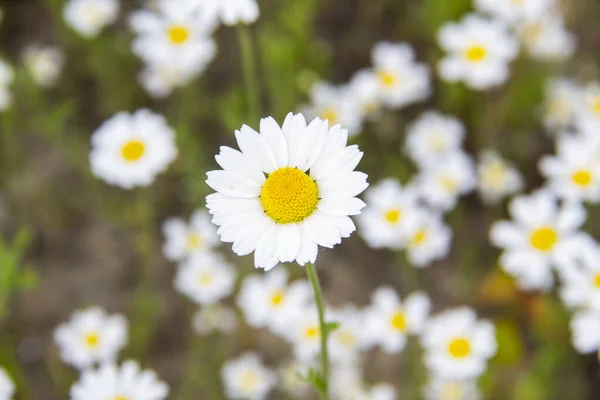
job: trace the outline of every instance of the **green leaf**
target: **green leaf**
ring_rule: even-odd
[[[341,326],[341,323],[337,321],[333,321],[331,322],[326,322],[325,324],[325,328],[327,332],[327,334],[331,334],[333,332]]]
[[[297,374],[299,378],[306,382],[311,384],[318,392],[324,394],[326,391],[324,379],[321,373],[312,368],[308,370],[307,375],[303,375],[299,373]]]

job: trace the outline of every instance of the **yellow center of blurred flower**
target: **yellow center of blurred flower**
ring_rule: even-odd
[[[319,199],[317,184],[304,172],[295,168],[285,167],[277,170],[270,174],[267,179],[262,188],[260,197],[262,205],[266,213],[271,219],[280,224],[297,223],[305,219],[315,211]]]
[[[394,224],[398,223],[402,216],[401,211],[402,210],[400,210],[396,208],[394,209],[388,210],[384,215],[384,219],[391,224]]]
[[[187,237],[186,246],[188,250],[192,250],[196,249],[200,246],[202,241],[200,236],[198,234],[194,233],[189,233]]]
[[[285,298],[285,292],[281,290],[276,290],[271,296],[271,304],[276,307],[280,306],[283,302]]]
[[[432,132],[429,137],[428,140],[428,144],[431,150],[436,153],[441,153],[445,151],[447,147],[447,144],[445,139],[443,135],[437,132]]]
[[[198,277],[198,281],[200,285],[204,286],[208,286],[212,284],[214,279],[213,275],[211,273],[205,272],[203,273],[201,273]]]
[[[99,346],[100,340],[99,334],[95,332],[92,332],[85,335],[84,340],[85,343],[88,348],[96,348]]]
[[[452,193],[456,192],[458,188],[458,184],[456,180],[452,177],[446,176],[439,178],[439,182],[444,189],[449,192]]]
[[[531,245],[536,249],[542,251],[548,251],[552,249],[558,240],[558,235],[554,229],[549,227],[541,227],[536,230],[531,234],[530,239]]]
[[[397,75],[386,71],[378,71],[377,74],[376,74],[380,82],[384,87],[389,88],[390,88],[397,85],[398,81],[399,80]]]
[[[330,124],[331,125],[335,125],[339,123],[339,116],[337,111],[331,108],[326,108],[322,110],[322,111],[319,115],[319,117],[323,120],[328,120]]]
[[[241,382],[241,386],[243,390],[248,391],[255,389],[258,383],[258,379],[257,374],[251,371],[250,371],[243,373],[243,377]]]
[[[346,346],[349,347],[353,346],[356,342],[356,336],[351,332],[347,330],[340,330],[337,336],[340,342]]]
[[[594,279],[593,283],[594,281],[594,286],[599,289],[600,289],[600,273],[599,273],[595,275]]]
[[[168,36],[170,41],[175,44],[178,45],[185,43],[189,37],[189,30],[185,26],[179,25],[173,25],[168,30]]]
[[[468,60],[474,62],[479,62],[486,58],[487,56],[487,50],[483,47],[480,45],[475,45],[470,47],[465,51],[465,55]]]
[[[419,246],[423,244],[427,241],[428,237],[428,231],[425,229],[420,229],[411,237],[410,241],[410,245],[414,247]]]
[[[548,113],[561,119],[565,119],[569,117],[570,112],[569,103],[563,99],[559,98],[556,98],[549,102],[548,109]]]
[[[129,398],[127,397],[122,396],[118,396],[113,399],[114,400],[129,400]]]
[[[572,179],[575,184],[579,186],[585,187],[590,185],[592,182],[593,178],[591,172],[588,170],[577,170],[579,171],[575,171],[572,175]]]
[[[124,159],[129,162],[133,162],[137,161],[144,155],[145,151],[145,145],[141,141],[135,140],[131,140],[122,147],[121,154]]]
[[[406,319],[405,314],[401,311],[399,311],[394,314],[393,315],[390,321],[391,326],[398,331],[403,332],[405,332],[407,327]]]
[[[531,23],[527,25],[526,25],[524,29],[523,34],[525,41],[532,43],[536,42],[541,36],[543,32],[543,25],[539,23]]]
[[[463,394],[462,386],[460,382],[450,382],[445,384],[443,390],[443,400],[465,400]]]
[[[488,166],[481,174],[482,181],[485,187],[496,189],[502,188],[506,180],[507,172],[508,172],[506,167],[500,163],[496,163],[496,164]]]
[[[600,114],[600,97],[596,98],[595,98],[592,103],[592,108],[594,112]]]
[[[379,108],[379,104],[375,101],[368,101],[370,102],[363,103],[362,107],[364,115],[370,115],[375,113]]]
[[[456,358],[463,358],[467,356],[471,353],[471,347],[469,341],[464,338],[456,338],[450,342],[448,346],[448,350],[451,355]]]
[[[320,331],[319,327],[315,326],[310,326],[306,328],[304,332],[304,336],[308,339],[314,339],[320,335]]]

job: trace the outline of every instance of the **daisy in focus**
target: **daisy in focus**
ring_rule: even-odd
[[[578,107],[582,104],[583,96],[582,89],[574,81],[564,78],[558,78],[550,81],[546,88],[546,94],[544,120],[544,124],[546,128],[553,132],[559,131],[571,126],[574,121]]]
[[[349,236],[356,228],[349,215],[358,215],[365,205],[357,196],[368,187],[366,174],[354,170],[363,155],[356,145],[347,146],[348,131],[337,125],[330,128],[327,122],[318,118],[307,124],[303,116],[289,113],[281,127],[271,118],[261,119],[259,133],[244,125],[235,135],[241,151],[221,146],[221,153],[216,156],[217,163],[224,169],[207,173],[207,184],[218,193],[207,196],[207,207],[213,216],[212,222],[220,227],[217,231],[223,242],[233,242],[233,251],[240,256],[254,252],[255,267],[269,270],[279,263],[295,261],[302,266],[316,261],[318,246],[331,248]]]
[[[515,38],[509,34],[506,27],[498,21],[488,19],[475,14],[469,14],[458,23],[448,23],[442,26],[438,33],[438,44],[449,54],[438,64],[438,70],[442,79],[451,82],[462,81],[472,89],[481,90],[500,85],[506,81],[509,75],[508,64],[518,55],[518,44]]]
[[[441,215],[431,210],[424,209],[416,213],[407,222],[406,226],[407,234],[406,249],[408,261],[413,265],[419,268],[425,267],[434,261],[441,259],[448,255],[451,249],[450,244],[452,236],[452,232],[442,219]]]
[[[63,7],[63,15],[66,23],[75,31],[80,35],[86,38],[91,38],[97,36],[102,29],[116,21],[118,17],[119,5],[118,0],[68,0]]]
[[[232,26],[239,23],[250,24],[256,21],[259,16],[259,8],[256,0],[195,0],[195,3],[199,5],[200,8],[210,16],[219,20],[225,25]]]
[[[0,400],[11,400],[15,392],[15,387],[11,379],[4,369],[0,367]]]
[[[31,45],[26,48],[23,53],[23,59],[25,66],[37,84],[46,88],[54,86],[57,82],[61,72],[64,61],[64,56],[61,50],[55,47],[43,47],[35,45]]]
[[[91,139],[92,149],[90,155],[90,161],[93,174],[109,184],[118,186],[125,189],[130,189],[136,186],[147,186],[152,184],[157,174],[164,171],[177,155],[177,149],[175,145],[175,135],[162,116],[151,112],[145,109],[141,109],[132,114],[121,112],[102,124],[92,135]]]
[[[0,111],[7,110],[12,103],[13,97],[9,87],[12,83],[14,79],[14,72],[12,67],[7,63],[0,59]]]
[[[54,333],[54,339],[60,351],[61,358],[67,363],[81,370],[89,368],[97,364],[114,361],[127,342],[127,323],[124,317],[120,315],[107,315],[103,309],[95,307],[85,310],[75,312],[69,322],[58,327]]]
[[[566,266],[560,270],[560,291],[561,297],[566,305],[572,308],[579,308],[588,309],[600,313],[600,266],[598,262],[600,255],[600,245],[594,240],[589,237],[589,240],[581,241],[571,257],[571,264]]]
[[[269,393],[274,387],[276,383],[276,377],[274,373],[263,365],[261,359],[257,354],[248,352],[232,360],[226,361],[221,371],[221,376],[227,398],[238,399],[261,400],[266,399]]]
[[[233,309],[218,303],[211,306],[202,306],[194,315],[192,321],[192,325],[196,333],[200,335],[205,336],[213,333],[228,334],[234,331],[238,323],[237,315]]]
[[[572,317],[570,325],[572,336],[572,341],[575,348],[578,352],[583,354],[597,352],[600,348],[600,312],[593,310],[581,310],[574,314]]]
[[[126,361],[120,366],[109,363],[102,365],[97,369],[93,369],[83,372],[78,382],[73,385],[70,391],[70,400],[119,400],[123,399],[130,400],[163,400],[167,398],[169,390],[166,384],[159,380],[154,371],[150,370],[141,370],[139,364],[133,361]]]
[[[429,377],[429,380],[423,391],[424,400],[481,400],[481,394],[474,379],[461,380],[453,379],[447,379],[437,376]]]
[[[496,152],[489,150],[482,153],[477,169],[478,179],[478,192],[485,203],[492,204],[496,203],[506,197],[514,194],[520,191],[523,186],[523,178],[517,169],[499,156]]]
[[[169,218],[163,224],[162,229],[165,239],[163,246],[163,253],[168,260],[175,261],[182,261],[197,253],[209,251],[219,244],[219,242],[215,227],[210,221],[210,217],[206,211],[202,210],[197,210],[192,214],[189,224],[179,218]]]

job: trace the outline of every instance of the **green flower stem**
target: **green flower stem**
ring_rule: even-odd
[[[328,342],[329,330],[326,323],[324,315],[325,308],[323,300],[323,296],[315,266],[312,263],[308,263],[306,267],[307,273],[312,287],[317,308],[320,328],[321,350],[321,369],[323,388],[323,398],[326,400],[330,400],[329,391],[329,367]]]
[[[247,98],[248,112],[249,116],[248,121],[252,121],[252,123],[256,123],[260,117],[260,95],[257,82],[258,82],[254,49],[252,43],[252,37],[248,27],[243,24],[238,24],[237,28],[244,79],[245,89]]]

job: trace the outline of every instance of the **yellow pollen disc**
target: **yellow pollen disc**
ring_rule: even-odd
[[[391,321],[390,319],[390,324],[391,324],[393,328],[401,332],[402,332],[406,331],[407,327],[406,319],[405,315],[402,311],[398,311],[393,315]]]
[[[596,98],[592,103],[592,108],[594,112],[600,114],[600,98]]]
[[[464,338],[456,338],[450,342],[448,346],[448,350],[451,355],[456,358],[463,358],[469,355],[471,351],[471,347],[469,341]]]
[[[479,45],[469,47],[465,52],[465,55],[468,60],[473,62],[477,62],[481,61],[486,58],[487,54],[487,52],[485,48]]]
[[[462,385],[458,382],[450,382],[445,385],[443,389],[443,399],[448,400],[464,400],[463,391]]]
[[[257,386],[258,382],[258,378],[256,374],[254,372],[248,371],[243,376],[241,384],[242,388],[247,391],[254,389]]]
[[[428,238],[428,231],[424,229],[421,229],[416,232],[412,237],[409,243],[413,246],[419,246],[426,242]]]
[[[558,240],[558,235],[554,229],[549,227],[541,227],[536,230],[531,234],[530,239],[531,245],[536,249],[542,251],[548,251],[552,249]]]
[[[203,286],[208,286],[212,284],[213,280],[214,279],[212,274],[206,272],[199,275],[198,280],[199,284]]]
[[[137,140],[133,140],[128,142],[122,147],[121,154],[124,159],[129,162],[133,162],[137,161],[144,155],[145,151],[145,144]]]
[[[201,246],[201,238],[198,234],[194,233],[190,233],[187,238],[186,245],[186,246],[188,250],[193,250]]]
[[[318,201],[318,188],[316,183],[305,173],[295,168],[285,167],[277,170],[270,174],[267,179],[262,188],[260,197],[262,205],[267,215],[276,222],[281,224],[294,223],[300,222],[312,214],[316,209]]]
[[[396,208],[397,209],[392,209],[388,211],[384,214],[384,217],[389,224],[394,224],[398,223],[402,216],[401,212],[400,210]]]
[[[168,30],[168,36],[171,42],[178,45],[185,43],[189,37],[189,30],[185,26],[179,25],[173,25]]]
[[[126,397],[122,396],[118,396],[113,399],[114,400],[130,400]]]
[[[577,170],[579,171],[576,171],[572,174],[572,178],[573,182],[579,186],[584,186],[582,187],[589,186],[592,182],[593,178],[591,172],[588,170]]]
[[[100,342],[100,338],[98,334],[94,332],[87,334],[84,339],[86,346],[90,348],[97,348]]]
[[[313,339],[319,336],[320,334],[320,330],[319,328],[314,326],[309,326],[311,327],[306,328],[304,332],[305,337],[309,339]]]
[[[485,186],[497,189],[501,188],[504,184],[506,179],[507,173],[507,169],[503,164],[497,163],[486,168],[482,173],[482,180]]]
[[[396,86],[399,80],[398,76],[392,73],[384,71],[379,71],[376,75],[383,86],[387,88],[392,88],[390,87]]]
[[[345,330],[343,330],[338,333],[338,338],[341,343],[348,347],[353,346],[356,342],[356,337],[352,332]]]
[[[451,177],[446,176],[439,179],[439,182],[444,189],[449,192],[453,193],[457,191],[458,187],[457,181]]]
[[[525,40],[531,43],[537,41],[541,36],[543,32],[543,27],[544,26],[539,23],[532,23],[528,25],[525,28],[523,33]]]
[[[271,304],[276,307],[280,306],[283,302],[285,298],[285,294],[284,291],[280,290],[278,290],[272,294],[271,297]]]
[[[599,289],[600,289],[600,273],[598,274],[596,274],[594,278],[594,286]]]
[[[319,115],[319,117],[323,120],[328,120],[330,125],[330,126],[338,124],[340,121],[339,115],[337,111],[331,108],[325,108]]]

